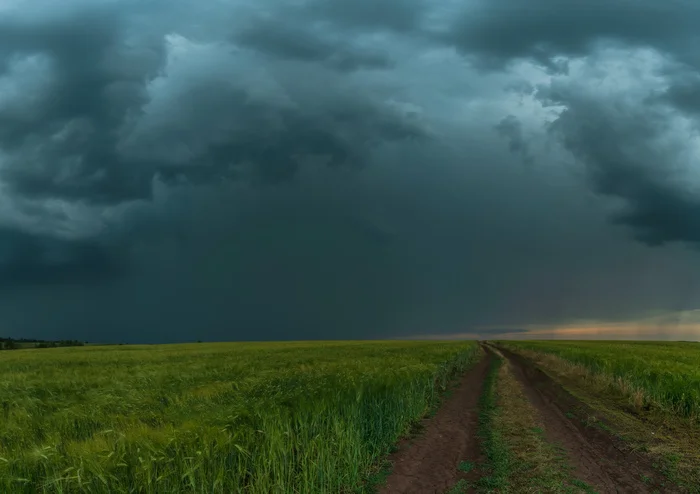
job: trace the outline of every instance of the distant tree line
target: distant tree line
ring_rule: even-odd
[[[76,340],[68,340],[52,341],[32,339],[22,338],[17,339],[9,338],[0,338],[0,350],[12,350],[22,348],[49,348],[66,347],[83,346],[88,342],[84,342]]]
[[[18,348],[18,346],[15,340],[11,339],[7,339],[1,338],[0,341],[0,350],[10,350]]]
[[[58,341],[47,341],[39,342],[35,343],[35,348],[48,348],[65,347],[84,346],[85,343],[77,340],[62,340]]]

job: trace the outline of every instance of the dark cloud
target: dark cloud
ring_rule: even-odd
[[[524,163],[528,164],[532,164],[533,158],[530,153],[529,148],[523,134],[522,123],[513,115],[508,115],[501,120],[495,127],[496,131],[503,137],[509,141],[509,150],[514,153],[520,155]]]
[[[149,197],[152,177],[157,173],[196,181],[238,178],[233,168],[245,161],[259,167],[261,179],[275,181],[293,177],[299,159],[317,155],[328,155],[332,164],[359,164],[367,145],[423,135],[420,126],[364,92],[344,96],[327,93],[322,104],[309,105],[289,98],[290,82],[267,80],[277,93],[255,99],[256,81],[242,81],[235,73],[254,71],[257,60],[237,56],[233,45],[199,43],[175,37],[169,45],[164,37],[167,31],[135,34],[129,29],[140,9],[122,10],[117,7],[89,7],[74,13],[32,20],[0,20],[0,40],[10,75],[45,78],[35,95],[22,95],[27,104],[18,103],[0,116],[0,147],[9,154],[0,176],[18,195],[109,203]],[[338,43],[333,45],[307,35],[312,45],[296,38],[297,33],[272,29],[266,33],[247,30],[238,38],[265,51],[293,59],[319,60],[337,69],[350,70],[360,67],[384,67],[388,62],[380,56]],[[153,104],[154,94],[148,91],[155,81],[176,93],[162,98],[164,105]],[[22,66],[22,57],[35,57],[36,66]],[[208,66],[197,67],[197,56],[207,57]],[[286,105],[278,105],[279,98],[288,99]],[[184,53],[191,48],[199,55]],[[215,64],[225,65],[217,71]]]
[[[94,240],[65,240],[43,235],[34,235],[2,227],[0,231],[0,290],[10,290],[27,286],[49,285],[60,291],[62,284],[103,283],[119,276],[123,269],[117,256],[113,255],[105,246]]]
[[[623,101],[626,94],[604,98],[588,93],[575,83],[567,84],[555,83],[550,86],[541,88],[538,95],[547,105],[560,105],[565,108],[550,126],[550,131],[560,139],[564,146],[586,165],[589,179],[595,192],[623,200],[623,207],[612,214],[612,222],[630,227],[639,241],[655,246],[674,241],[686,242],[696,245],[700,239],[700,201],[687,179],[694,180],[692,169],[688,170],[683,164],[687,141],[676,126],[678,114],[640,95],[639,99],[646,100],[647,104],[639,104],[639,100]],[[699,159],[691,150],[690,159]]]
[[[555,0],[539,0],[524,2],[513,0],[476,0],[465,5],[463,11],[446,36],[464,54],[475,59],[481,66],[498,68],[514,59],[532,59],[555,70],[562,70],[560,57],[583,55],[600,42],[622,42],[645,46],[652,46],[673,52],[683,57],[692,57],[691,43],[697,40],[697,26],[700,21],[700,6],[690,1],[657,2],[650,0],[638,2],[593,0],[574,0],[563,4]]]
[[[700,284],[697,246],[697,97],[696,4],[577,2],[565,6],[546,0],[523,4],[504,0],[444,3],[415,0],[278,2],[274,0],[203,3],[195,0],[43,3],[33,8],[12,0],[0,10],[0,308],[0,328],[16,336],[139,342],[250,339],[367,338],[436,334],[492,334],[506,328],[567,324],[577,320],[630,321],[653,309],[667,312],[696,309]]]
[[[664,99],[676,107],[679,111],[700,117],[700,75],[696,74],[688,78],[690,80],[682,80],[675,83],[664,92],[662,99]]]
[[[34,90],[39,94],[22,94],[13,111],[3,112],[0,118],[0,147],[10,155],[0,174],[4,181],[19,193],[39,197],[60,197],[110,202],[142,196],[148,191],[148,170],[139,169],[139,164],[125,162],[116,151],[117,130],[128,114],[136,111],[146,102],[143,81],[156,75],[164,60],[163,46],[145,39],[136,47],[128,47],[124,25],[125,19],[120,11],[101,7],[92,7],[74,13],[34,20],[4,19],[0,22],[0,43],[5,49],[10,65],[15,67],[20,84],[23,80],[22,68],[29,69],[25,77],[44,78],[44,84]],[[37,59],[38,67],[21,67],[22,56]]]
[[[385,69],[391,67],[391,62],[385,55],[365,49],[359,49],[345,43],[326,38],[320,33],[315,33],[300,26],[289,25],[280,21],[262,20],[245,28],[235,36],[234,40],[240,44],[257,50],[263,53],[285,60],[298,60],[312,62],[322,62],[328,66],[343,71],[354,71],[362,68],[375,69]]]
[[[341,27],[364,31],[385,30],[400,32],[410,32],[418,29],[429,6],[425,0],[388,0],[381,2],[375,2],[371,0],[312,0],[304,5],[304,10],[315,17],[328,20]]]
[[[173,105],[163,117],[154,113],[153,124],[145,119],[126,140],[124,154],[134,161],[160,163],[159,173],[170,180],[179,176],[196,180],[239,176],[241,164],[250,163],[254,165],[252,172],[264,182],[274,183],[291,178],[304,158],[323,157],[330,165],[360,166],[371,148],[386,141],[397,141],[425,138],[426,134],[420,122],[396,110],[352,94],[333,94],[328,101],[303,103],[267,101],[252,98],[249,91],[223,81],[197,81],[176,94],[174,100],[189,99],[197,101],[197,105],[177,107],[175,101],[165,103]]]

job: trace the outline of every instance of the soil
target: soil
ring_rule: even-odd
[[[509,361],[516,379],[520,382],[527,397],[541,416],[545,425],[545,436],[550,443],[559,446],[565,453],[574,478],[585,482],[600,494],[617,493],[681,493],[686,491],[663,482],[648,456],[636,451],[595,420],[592,425],[586,419],[600,416],[597,412],[574,396],[524,356],[498,347],[499,352]],[[486,356],[473,368],[465,374],[451,396],[446,399],[433,417],[424,419],[420,425],[421,433],[414,437],[403,439],[389,459],[394,468],[379,494],[444,494],[461,479],[466,479],[473,487],[481,475],[478,466],[484,459],[477,433],[479,412],[478,405],[484,381],[494,356],[489,346],[485,345]],[[470,461],[476,468],[466,474],[457,470],[461,461]]]
[[[526,395],[541,415],[545,424],[545,433],[548,441],[561,447],[565,450],[575,477],[587,483],[601,494],[614,493],[622,493],[683,492],[673,487],[661,484],[650,460],[640,453],[633,451],[620,439],[602,428],[587,424],[584,418],[597,415],[594,411],[571,394],[526,358],[503,348],[497,347],[510,363],[515,376],[523,386]]]
[[[463,478],[473,481],[478,472],[474,470],[468,473],[459,472],[458,467],[461,461],[469,461],[476,466],[480,459],[479,441],[477,436],[478,420],[478,404],[484,381],[492,359],[489,351],[486,356],[463,376],[457,387],[445,401],[433,417],[424,419],[421,423],[422,431],[419,436],[402,440],[397,449],[389,458],[393,465],[393,469],[380,493],[385,494],[443,494]]]

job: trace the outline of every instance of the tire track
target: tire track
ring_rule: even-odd
[[[389,457],[394,469],[387,479],[385,486],[380,490],[380,494],[442,494],[454,485],[462,476],[458,470],[459,462],[466,460],[476,463],[479,457],[479,443],[477,435],[478,421],[478,404],[484,381],[492,359],[491,352],[485,352],[485,356],[471,369],[465,374],[451,396],[443,403],[434,417],[422,420],[423,430],[421,435],[411,440],[402,440],[397,451]]]
[[[502,347],[497,348],[510,363],[516,378],[522,385],[526,395],[541,415],[546,425],[546,436],[549,441],[564,448],[574,472],[575,476],[589,484],[602,494],[619,493],[683,492],[668,485],[662,487],[650,480],[657,476],[649,460],[639,453],[624,450],[624,445],[620,444],[620,440],[600,428],[588,426],[579,419],[571,416],[571,410],[590,409],[582,403],[527,359]]]

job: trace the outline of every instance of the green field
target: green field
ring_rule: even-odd
[[[432,407],[450,379],[474,362],[480,350],[473,342],[301,342],[293,343],[240,343],[91,347],[7,351],[0,353],[0,493],[72,492],[163,492],[232,493],[361,492],[367,479],[377,470],[378,461],[410,426]]]
[[[554,355],[576,364],[580,364],[593,373],[610,378],[610,383],[622,389],[640,393],[644,401],[643,406],[651,406],[684,417],[695,419],[700,418],[700,343],[672,342],[574,341],[509,341],[499,343],[508,348],[535,351]]]

